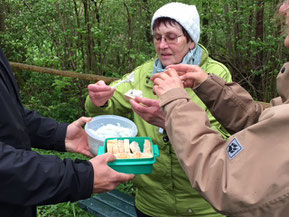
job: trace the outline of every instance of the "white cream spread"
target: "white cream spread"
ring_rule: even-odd
[[[137,96],[142,96],[142,91],[141,90],[131,89],[129,91],[124,94],[129,97],[134,98]]]
[[[92,134],[105,139],[105,138],[120,137],[128,137],[132,135],[132,129],[126,128],[119,125],[121,124],[117,123],[117,125],[110,124],[104,125],[99,128],[96,130],[89,129],[89,130]]]

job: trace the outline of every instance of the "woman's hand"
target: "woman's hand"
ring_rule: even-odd
[[[182,88],[184,87],[183,83],[175,69],[171,68],[167,68],[165,72],[159,73],[156,74],[151,77],[151,79],[154,83],[153,91],[159,97],[166,92],[172,89],[181,87]]]
[[[88,85],[88,88],[89,96],[92,102],[97,106],[102,106],[113,96],[115,89],[107,85],[106,85],[104,81],[101,80],[96,83],[97,84],[92,84]]]
[[[171,65],[166,68],[170,69],[169,68],[176,70],[180,78],[183,82],[184,87],[187,88],[195,88],[197,87],[208,78],[208,74],[204,71],[203,72],[202,68],[196,65],[180,64],[176,65]]]
[[[143,97],[138,96],[134,99],[136,100],[130,100],[131,106],[132,106],[132,110],[138,114],[142,119],[151,124],[159,127],[164,128],[165,122],[165,115],[160,106],[158,100],[150,99]]]

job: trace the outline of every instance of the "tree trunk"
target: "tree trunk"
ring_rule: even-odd
[[[5,1],[3,0],[0,2],[0,32],[4,32],[5,30],[5,24],[6,14],[6,10]]]
[[[255,26],[256,37],[257,41],[258,39],[261,44],[264,40],[264,0],[257,0],[257,5],[258,9],[256,12],[256,28]],[[267,87],[266,86],[266,82],[268,74],[266,72],[263,76],[263,80],[261,75],[256,75],[254,78],[254,82],[256,86],[258,91],[258,96],[256,96],[260,99],[265,100],[266,96]],[[257,57],[255,62],[255,66],[258,68],[263,66],[264,58],[264,53],[262,49],[257,52]]]
[[[94,10],[92,11],[95,18],[96,24],[95,24],[99,30],[100,28],[101,30],[101,19],[100,8],[103,2],[103,0],[99,0],[97,1],[93,1],[94,3]],[[104,61],[106,54],[105,52],[99,53],[97,56],[94,51],[94,55],[95,67],[97,67],[97,68],[98,74],[103,74],[103,67],[105,63],[104,62]],[[98,48],[101,48],[102,44],[102,42],[100,38],[96,38],[96,44]],[[99,63],[101,63],[97,66],[97,62]]]
[[[202,44],[206,47],[207,47],[208,41],[208,35],[205,33],[203,33],[201,37]],[[203,11],[201,11],[205,14],[209,13],[208,12],[209,4],[207,1],[203,1],[202,6]],[[207,27],[209,23],[209,19],[205,16],[204,15],[202,19],[201,17],[202,21],[202,28],[207,28]]]
[[[146,40],[148,43],[152,43],[152,39],[151,24],[150,26],[151,22],[152,14],[151,14],[149,5],[148,0],[143,0],[143,8],[145,12],[145,20],[146,26],[145,30]]]
[[[227,47],[229,52],[227,53],[234,54],[235,52],[235,50],[233,50],[233,44],[232,35],[231,28],[226,28],[227,32],[226,30],[226,40],[227,44],[226,48]],[[230,17],[228,16],[230,9],[229,3],[227,2],[226,1],[224,8],[225,6],[225,14],[228,14],[225,16],[225,20],[227,24],[231,23]]]
[[[85,64],[85,53],[83,43],[83,38],[82,34],[78,31],[76,32],[77,36],[77,40],[76,45],[77,43],[77,49],[79,49],[81,54],[83,64],[82,65],[82,71],[85,73],[87,73],[87,67],[86,69],[84,62]],[[80,18],[79,12],[76,0],[73,0],[74,5],[74,9],[76,16],[77,28],[80,29],[81,29]]]
[[[257,5],[258,9],[256,13],[256,39],[259,39],[261,43],[262,42],[264,41],[264,0],[257,0]],[[259,54],[259,58],[257,58],[257,65],[263,64],[263,55],[264,57],[263,51],[260,51]]]
[[[96,73],[94,74],[98,74],[96,67],[95,68],[96,62],[93,50],[94,46],[94,41],[92,35],[91,29],[90,10],[90,0],[83,0],[84,10],[85,19],[86,29],[86,36],[87,58],[87,63],[88,71],[89,73],[94,72]]]

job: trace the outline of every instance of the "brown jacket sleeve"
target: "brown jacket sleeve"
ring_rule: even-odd
[[[206,80],[199,86],[194,90],[198,96],[206,105],[216,119],[232,134],[237,132],[257,122],[260,115],[263,110],[262,106],[254,101],[250,94],[238,84],[233,82],[227,83],[221,78],[213,74],[210,74],[207,80]]]
[[[218,133],[210,128],[208,119],[206,113],[194,103],[190,99],[184,89],[177,88],[169,91],[160,97],[160,103],[164,110],[166,115],[166,131],[182,166],[191,182],[192,186],[218,211],[230,217],[287,217],[289,212],[289,175],[288,171],[289,159],[288,155],[289,151],[289,117],[288,113],[289,109],[289,105],[287,104],[266,109],[260,116],[258,123],[251,126],[230,137],[227,141],[224,141]]]

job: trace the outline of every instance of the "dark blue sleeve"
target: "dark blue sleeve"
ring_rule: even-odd
[[[68,124],[61,124],[52,119],[40,116],[37,112],[28,110],[23,107],[20,98],[16,81],[11,70],[7,59],[0,49],[0,150],[0,202],[1,206],[8,205],[30,206],[80,200],[88,197],[92,194],[94,176],[93,171],[93,167],[89,161],[84,161],[67,159],[63,160],[56,156],[41,155],[36,152],[30,150],[30,146],[40,148],[60,150],[65,150],[65,141],[66,131]],[[0,212],[0,216],[6,215]]]
[[[44,149],[51,149],[61,151],[65,151],[65,142],[66,132],[68,124],[66,123],[59,123],[55,120],[50,118],[40,116],[37,112],[28,110],[29,109],[25,109],[25,118],[26,126],[29,131],[29,135],[31,140],[32,147]]]
[[[35,205],[50,204],[68,201],[74,201],[87,198],[91,195],[93,187],[93,167],[89,161],[74,160],[68,159],[62,160],[55,156],[51,156],[41,155],[33,151],[28,151],[15,149],[11,146],[0,142],[0,157],[1,161],[0,166],[0,172],[1,176],[0,181],[0,203],[4,203],[26,206]]]

